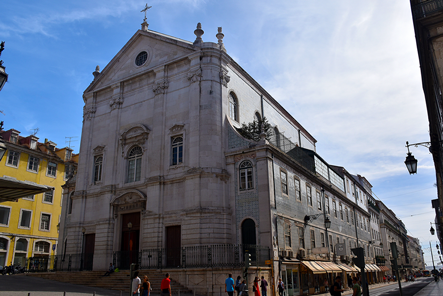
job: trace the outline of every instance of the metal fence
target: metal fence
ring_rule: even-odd
[[[256,245],[249,245],[219,244],[217,245],[208,245],[188,246],[180,248],[180,262],[171,262],[168,258],[168,254],[165,248],[151,249],[147,249],[136,252],[120,251],[114,252],[113,259],[114,266],[124,269],[129,269],[130,263],[137,263],[143,269],[180,268],[206,268],[239,267],[244,264],[244,255],[246,252],[251,254],[251,262],[253,266],[265,266],[265,260],[270,260],[270,248]]]

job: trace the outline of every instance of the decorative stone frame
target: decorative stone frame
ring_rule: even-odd
[[[49,243],[49,252],[47,253],[40,253],[40,252],[37,254],[46,254],[50,255],[51,253],[53,243],[49,240],[45,239],[35,239],[32,246],[32,256],[30,257],[34,257],[35,255],[35,247],[38,242],[44,242]],[[29,244],[28,246],[28,253],[29,251]]]
[[[183,123],[181,124],[175,124],[169,129],[168,138],[169,136],[168,142],[169,156],[168,160],[168,164],[167,164],[169,168],[176,168],[184,166],[187,160],[186,154],[187,150],[186,139],[186,133],[185,124]],[[174,165],[172,163],[172,139],[176,137],[181,136],[183,140],[183,160],[181,163]]]
[[[122,157],[126,159],[129,152],[132,147],[136,145],[140,146],[144,153],[147,149],[146,142],[148,138],[150,131],[151,130],[142,124],[138,124],[134,125],[124,132],[120,137],[120,142],[122,149]]]
[[[142,215],[144,215],[146,211],[147,198],[145,194],[138,190],[132,189],[134,190],[128,190],[122,194],[114,198],[110,203],[113,208],[114,218],[117,219],[119,214],[123,212],[132,211],[141,211]]]
[[[241,159],[236,163],[236,173],[238,180],[238,185],[236,189],[237,191],[238,189],[239,194],[252,191],[255,190],[258,185],[256,181],[256,173],[257,175],[256,168],[255,157],[256,157],[255,153],[251,155],[247,155],[243,158],[239,158]],[[242,189],[240,188],[241,180],[241,170],[240,165],[246,161],[250,162],[252,167],[252,179],[253,185],[252,183],[252,188]]]

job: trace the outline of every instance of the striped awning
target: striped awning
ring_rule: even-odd
[[[380,272],[381,270],[377,265],[373,264],[371,264],[371,265],[376,272]]]
[[[371,265],[373,264],[365,264],[365,271],[368,272],[377,272],[377,270]]]
[[[307,268],[313,272],[313,274],[323,274],[328,272],[321,266],[316,262],[318,261],[302,261],[302,264],[306,266]]]
[[[342,263],[338,263],[337,266],[344,271],[349,272],[358,272],[358,270],[353,267]]]
[[[7,177],[3,176],[5,177],[0,177],[0,203],[8,201],[14,201],[20,198],[36,194],[43,193],[47,191],[53,190],[54,188],[49,186],[37,184],[33,182],[27,181],[21,181],[11,177]]]
[[[341,273],[342,271],[335,263],[331,262],[320,261],[316,261],[316,263],[320,265],[322,267],[329,272],[339,272]]]

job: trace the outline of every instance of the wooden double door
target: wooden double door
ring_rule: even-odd
[[[136,213],[131,213],[122,215],[122,233],[121,240],[120,269],[129,269],[131,263],[138,263],[139,250],[140,230],[140,213],[138,212]]]

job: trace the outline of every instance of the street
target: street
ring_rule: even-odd
[[[117,296],[121,295],[119,291],[115,291],[92,287],[54,281],[21,275],[16,275],[12,276],[0,276],[0,296],[27,296],[29,292],[31,296],[54,296],[58,295],[62,296],[65,291],[67,296],[82,296],[91,295],[104,296]],[[443,295],[443,280],[436,283],[430,278],[420,278],[413,282],[402,282],[402,286],[403,296],[432,296]],[[395,296],[400,295],[397,282],[389,285],[370,288],[369,296]],[[342,295],[352,295],[352,291],[348,290]],[[219,296],[224,296],[227,294],[223,293]]]

